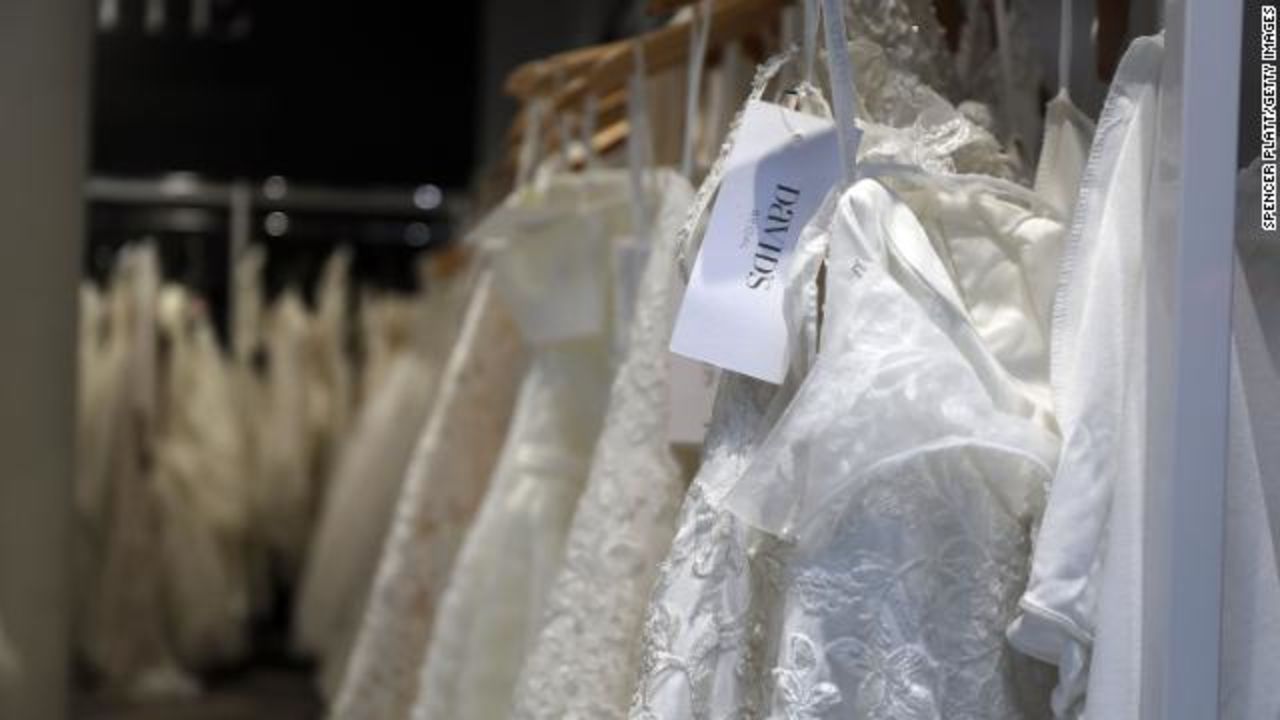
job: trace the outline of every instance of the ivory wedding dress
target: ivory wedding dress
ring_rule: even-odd
[[[102,442],[87,441],[103,451],[93,467],[82,466],[77,479],[76,498],[80,521],[81,599],[77,631],[80,647],[90,667],[110,686],[143,695],[193,693],[195,682],[179,669],[166,622],[161,505],[152,483],[154,450],[151,433],[156,417],[156,366],[155,305],[161,279],[158,259],[152,246],[126,247],[117,262],[108,299],[108,328],[99,388],[101,407],[90,433],[102,433]]]
[[[651,584],[656,563],[666,551],[687,479],[666,441],[667,345],[671,331],[678,284],[674,262],[675,234],[691,199],[691,190],[683,179],[665,170],[655,176],[657,200],[651,235],[652,248],[640,283],[626,353],[610,389],[607,413],[583,492],[568,530],[562,568],[554,576],[541,628],[518,680],[512,718],[609,718],[623,715],[635,668],[635,649],[645,596]]]
[[[1047,104],[1044,125],[1044,137],[1033,186],[1037,193],[1054,207],[1066,218],[1071,218],[1095,130],[1095,124],[1072,101],[1066,91],[1062,90]]]
[[[329,716],[345,720],[406,717],[414,700],[421,659],[426,649],[437,602],[452,568],[455,554],[483,496],[503,441],[519,379],[526,364],[526,353],[510,315],[496,296],[492,273],[484,269],[471,295],[457,340],[439,381],[441,390],[419,438],[397,500],[391,526],[379,560],[377,571],[346,670],[332,669],[342,680]]]
[[[306,345],[309,317],[302,299],[296,291],[286,290],[268,310],[266,316],[265,351],[267,363],[255,414],[249,418],[259,437],[258,480],[250,487],[255,543],[264,556],[263,563],[292,578],[300,569],[309,527],[308,501],[311,496],[313,435],[309,433]]]
[[[954,284],[946,264],[975,250],[980,240],[962,231],[947,237],[965,206],[926,206],[936,223],[928,229],[917,221],[916,209],[872,179],[847,190],[836,208],[829,235],[822,345],[799,390],[726,498],[726,505],[753,525],[789,542],[772,571],[781,588],[767,666],[773,679],[772,708],[781,717],[923,717],[1042,717],[1048,688],[1040,668],[1014,655],[1002,636],[1024,582],[1031,527],[1041,505],[1057,445],[1033,392],[1010,370],[1035,343],[991,343],[1019,335],[1030,317],[1008,326],[984,308],[983,299],[1003,299],[1004,311],[1026,316],[1038,310],[1031,299],[973,293],[981,285]],[[960,278],[992,275],[988,266],[952,266]]]
[[[430,288],[424,297],[412,299],[371,299],[374,309],[368,337],[378,343],[373,353],[389,355],[372,361],[388,365],[375,373],[373,391],[361,406],[326,490],[326,498],[308,549],[308,556],[295,607],[293,640],[296,649],[321,656],[321,688],[328,698],[336,691],[337,673],[345,664],[362,615],[399,492],[413,452],[437,392],[437,383],[447,347],[451,347],[472,275],[465,272]],[[385,336],[399,332],[406,336],[399,341]]]
[[[794,392],[795,378],[779,388],[729,373],[723,382],[708,435],[703,464],[682,510],[678,534],[660,571],[646,621],[643,661],[630,716],[636,719],[667,718],[766,717],[771,703],[769,664],[778,652],[777,619],[781,604],[787,549],[781,541],[750,528],[724,508],[724,498],[754,459],[756,448]],[[976,178],[928,192],[927,184],[903,182],[903,190],[942,224],[954,224],[955,238],[938,249],[965,281],[966,303],[981,320],[980,331],[1021,371],[1024,379],[1006,382],[1027,398],[1021,405],[1028,415],[1045,419],[1044,361],[1048,291],[1037,298],[1023,296],[1021,280],[1043,276],[1056,257],[1054,247],[1062,229],[1052,210],[1017,188]],[[957,169],[1009,176],[1012,167],[990,135],[958,115],[946,102],[910,75],[895,69],[870,43],[853,43],[859,90],[868,113],[882,124],[866,123],[860,158],[865,163],[915,164],[941,172]],[[826,246],[812,237],[800,242],[788,285],[793,352],[802,366],[812,354],[818,316],[816,274]],[[972,198],[994,189],[997,200],[971,217]],[[828,205],[805,233],[812,236],[833,213]],[[795,659],[802,660],[806,649],[798,640]],[[810,717],[794,706],[790,717]]]
[[[1098,126],[1064,255],[1063,279],[1055,305],[1051,378],[1064,443],[1035,549],[1029,585],[1008,637],[1021,649],[1060,667],[1053,707],[1057,717],[1135,717],[1141,713],[1145,611],[1151,601],[1145,593],[1148,484],[1168,482],[1158,459],[1173,456],[1157,419],[1169,417],[1171,377],[1168,344],[1173,332],[1167,307],[1171,306],[1174,250],[1150,220],[1162,87],[1163,39],[1159,36],[1135,39],[1120,63]],[[1255,419],[1275,381],[1260,374],[1262,344],[1244,283],[1237,280],[1230,384],[1225,524],[1220,718],[1276,717],[1280,712],[1280,687],[1273,681],[1280,663],[1280,579],[1277,575],[1273,518],[1268,518],[1267,487],[1277,483],[1273,451],[1255,435],[1265,424]]]
[[[512,424],[481,509],[468,534],[437,612],[412,716],[420,720],[504,720],[510,713],[515,682],[526,651],[538,631],[545,599],[562,561],[565,537],[586,478],[608,399],[612,328],[601,322],[587,334],[535,343],[531,367],[523,382]],[[565,274],[610,278],[608,250],[613,239],[631,231],[632,210],[625,174],[613,170],[554,177],[537,206],[540,212],[559,207],[559,217],[547,215],[537,223],[536,236],[525,234],[498,252],[496,280],[506,288],[510,303],[524,306],[526,322],[554,317],[571,302],[606,306],[610,282],[580,289]],[[595,298],[582,297],[581,291],[595,292]]]
[[[160,501],[167,616],[174,646],[185,668],[204,668],[238,660],[246,648],[250,606],[246,552],[249,520],[247,465],[233,399],[231,379],[204,308],[180,286],[165,286],[159,297],[157,317],[163,351],[158,387],[154,487]]]

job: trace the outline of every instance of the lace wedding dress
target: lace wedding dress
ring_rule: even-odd
[[[686,479],[666,440],[667,352],[678,285],[674,263],[675,235],[692,195],[686,181],[665,170],[655,176],[657,200],[651,235],[653,244],[639,287],[627,350],[610,391],[608,409],[585,487],[567,535],[563,566],[554,578],[540,631],[519,677],[512,718],[614,718],[623,715],[635,668],[635,653],[644,600],[651,586],[656,563],[667,550]]]
[[[344,667],[371,585],[401,485],[434,399],[445,349],[451,346],[471,278],[468,272],[432,286],[424,297],[411,300],[372,300],[377,317],[402,323],[405,337],[397,344],[381,338],[373,353],[390,357],[374,359],[388,367],[376,371],[377,385],[358,411],[357,418],[337,462],[308,551],[308,556],[295,607],[293,641],[298,650],[319,655],[325,668]],[[336,691],[334,673],[322,674],[322,686],[327,697]],[[376,338],[385,331],[371,328],[369,339]]]
[[[467,308],[457,340],[440,379],[441,392],[432,409],[409,466],[350,659],[344,671],[335,667],[329,671],[343,677],[330,716],[346,720],[406,717],[414,699],[421,660],[427,644],[437,600],[450,573],[456,552],[483,496],[503,441],[519,379],[526,364],[526,353],[510,315],[495,295],[494,281],[489,271],[482,271]]]
[[[934,243],[965,251],[969,236],[931,237],[910,207],[874,179],[857,184],[842,197],[830,227],[822,345],[798,392],[726,498],[726,505],[753,525],[789,541],[778,567],[782,589],[772,636],[776,654],[766,662],[774,683],[771,706],[779,718],[898,717],[1025,718],[1042,717],[1049,693],[1042,666],[1015,656],[1002,637],[1024,583],[1032,523],[1038,514],[1056,450],[1056,437],[1042,426],[1036,403],[990,351],[987,330],[1010,331],[990,323],[963,284],[955,285]],[[939,214],[938,228],[952,228],[955,215]],[[962,275],[986,269],[961,267]]]
[[[729,373],[722,383],[705,448],[703,464],[684,504],[677,537],[659,575],[646,620],[642,668],[631,710],[632,719],[764,717],[771,703],[769,663],[778,653],[777,624],[789,550],[780,540],[749,527],[724,508],[724,498],[753,460],[758,444],[789,400],[801,368],[781,389]],[[944,172],[956,169],[1008,176],[1012,166],[989,134],[958,115],[947,103],[913,77],[894,68],[874,44],[857,42],[852,45],[864,109],[879,123],[866,123],[860,159],[866,163],[909,163]],[[981,242],[984,223],[999,219],[989,214],[962,224],[977,236],[968,244],[940,248],[960,267],[981,258],[982,266],[968,272],[973,305],[995,308],[1000,299],[982,291],[983,273],[1006,278],[1017,278],[1033,269],[998,261],[1007,250],[1016,255],[1037,244],[1040,266],[1054,262],[1053,212],[1010,186],[997,184],[1017,217],[1047,216],[1048,237],[1028,236],[1005,247]],[[814,352],[819,301],[815,279],[826,247],[813,236],[798,247],[789,285],[796,292],[789,298],[795,358],[803,367]],[[1006,318],[985,329],[993,340],[1001,339],[1026,368],[1028,386],[1037,380],[1028,348],[1046,349],[1039,331],[1048,320],[1025,317],[1033,331],[1025,339],[1009,312],[1047,317],[1044,297],[1029,305],[1022,297],[993,316]],[[962,210],[972,192],[960,187],[933,199],[919,187],[920,201]],[[811,236],[832,213],[828,204],[805,232]],[[805,663],[807,648],[797,640],[792,659]],[[1022,405],[1029,414],[1045,415],[1029,401]],[[991,292],[1010,292],[1007,279]],[[809,717],[793,707],[794,717]]]
[[[413,712],[417,720],[503,720],[509,716],[516,677],[538,628],[546,596],[562,561],[565,536],[587,474],[608,399],[612,329],[604,322],[586,334],[537,344],[516,405],[513,421],[483,504],[463,546],[436,615]],[[515,237],[496,264],[496,278],[526,310],[525,318],[551,318],[569,301],[606,305],[608,283],[594,284],[595,298],[575,297],[580,289],[561,279],[569,256],[589,259],[590,265],[574,269],[600,279],[610,278],[607,250],[614,238],[631,231],[632,210],[625,175],[614,170],[554,177],[538,207],[562,206],[568,211],[539,223],[536,237]],[[522,286],[534,290],[526,297],[518,290]]]

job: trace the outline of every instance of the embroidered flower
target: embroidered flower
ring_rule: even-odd
[[[798,633],[788,636],[787,666],[774,671],[785,717],[789,720],[819,720],[825,712],[838,705],[841,700],[839,689],[831,682],[821,680],[817,652],[812,640]]]

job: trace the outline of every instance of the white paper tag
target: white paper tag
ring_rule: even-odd
[[[829,120],[788,110],[776,104],[754,101],[747,105],[726,165],[726,172],[679,311],[670,347],[673,352],[773,383],[780,383],[785,375],[788,358],[788,339],[783,306],[784,285],[788,263],[800,231],[842,175],[840,150],[834,124]]]
[[[672,353],[668,355],[669,365],[668,400],[668,441],[673,444],[685,444],[700,445],[704,440],[711,416],[714,398],[721,372],[717,368]]]

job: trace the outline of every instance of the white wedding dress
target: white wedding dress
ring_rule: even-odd
[[[160,293],[157,314],[162,349],[158,388],[158,412],[155,430],[155,468],[152,483],[160,502],[160,521],[167,618],[175,649],[184,666],[195,669],[221,665],[238,660],[246,650],[250,608],[246,549],[249,526],[247,491],[250,479],[232,392],[232,379],[203,306],[182,287],[169,285]]]
[[[295,606],[293,636],[295,649],[321,657],[321,684],[324,694],[331,698],[353,642],[362,615],[399,492],[416,443],[436,395],[440,370],[453,339],[472,275],[466,272],[432,286],[424,297],[402,300],[365,298],[374,305],[368,338],[376,342],[367,358],[387,366],[369,375],[376,383],[362,405],[338,459],[308,550],[308,555]],[[402,324],[403,339],[394,342],[385,337],[388,321]]]
[[[1004,311],[1025,316],[1007,326],[984,309],[977,285],[954,284],[945,264],[976,249],[975,236],[946,234],[964,209],[929,207],[937,224],[927,232],[911,207],[875,180],[863,181],[844,193],[830,227],[822,346],[796,395],[724,502],[748,522],[790,542],[771,571],[779,584],[776,625],[768,628],[776,655],[764,658],[775,683],[771,705],[777,716],[792,718],[1041,717],[1048,699],[1043,667],[1015,656],[1002,635],[1024,583],[1031,528],[1043,499],[1057,443],[1033,391],[1009,369],[1036,347],[1023,328],[1034,327],[1035,302],[1004,295]],[[992,276],[989,266],[958,266],[960,279]],[[936,242],[951,253],[934,254]]]
[[[407,717],[414,698],[421,660],[426,648],[438,598],[448,578],[458,548],[484,494],[505,434],[519,380],[526,365],[526,353],[509,313],[495,295],[494,279],[488,270],[481,270],[454,346],[440,379],[440,392],[421,434],[402,484],[388,535],[380,556],[374,582],[346,668],[332,670],[342,679],[329,716],[346,720]]]
[[[482,505],[464,543],[438,609],[412,715],[419,720],[502,720],[509,716],[517,674],[539,627],[545,600],[562,561],[566,534],[587,475],[609,395],[611,327],[601,322],[586,333],[536,343],[502,453]],[[581,287],[564,277],[569,271],[604,280],[610,278],[608,250],[613,239],[631,231],[632,210],[625,175],[616,171],[596,171],[552,178],[547,189],[528,191],[538,196],[536,236],[518,234],[498,254],[495,278],[506,290],[510,303],[522,305],[525,323],[556,317],[571,302],[588,302],[604,308],[610,293],[608,281]],[[519,226],[514,208],[505,221]]]
[[[1075,105],[1065,90],[1061,90],[1046,106],[1043,138],[1033,186],[1037,193],[1059,211],[1064,218],[1071,218],[1095,130],[1095,123]]]
[[[653,244],[639,287],[626,353],[612,384],[605,421],[582,496],[569,527],[562,568],[554,576],[540,632],[520,674],[511,718],[616,718],[624,714],[635,667],[635,651],[645,597],[651,585],[655,566],[669,544],[677,510],[687,479],[666,441],[667,351],[678,287],[675,263],[675,234],[693,195],[685,180],[664,170],[655,175],[657,201],[651,226]]]
[[[1123,57],[1099,122],[1064,255],[1064,275],[1055,306],[1051,379],[1064,442],[1034,553],[1030,581],[1008,636],[1019,648],[1060,667],[1053,705],[1057,717],[1138,717],[1142,711],[1146,583],[1149,484],[1168,482],[1158,459],[1173,456],[1153,419],[1167,416],[1171,399],[1169,355],[1174,251],[1151,219],[1152,179],[1156,172],[1157,128],[1162,92],[1163,38],[1137,38]],[[1276,561],[1275,514],[1267,495],[1277,482],[1276,453],[1258,432],[1275,425],[1275,374],[1265,372],[1264,345],[1245,282],[1236,278],[1230,375],[1222,611],[1220,718],[1280,717],[1280,686],[1273,681],[1280,666],[1280,584]]]
[[[194,681],[179,668],[166,621],[161,505],[152,484],[153,430],[156,417],[156,303],[160,281],[159,260],[152,245],[126,247],[119,256],[107,298],[107,329],[100,370],[91,372],[97,379],[85,388],[90,414],[78,446],[96,448],[92,466],[80,462],[76,489],[79,535],[78,553],[81,607],[77,611],[77,642],[90,668],[111,688],[141,695],[187,694],[195,690]]]
[[[781,604],[786,547],[780,540],[750,528],[723,506],[725,496],[752,462],[758,445],[794,392],[795,376],[780,388],[728,373],[722,383],[705,448],[703,464],[685,502],[676,538],[659,574],[646,621],[642,668],[631,710],[634,719],[766,717],[771,703],[770,663],[778,652],[776,621]],[[966,301],[982,322],[979,330],[1023,373],[1017,392],[1030,398],[1022,404],[1028,415],[1044,418],[1047,304],[1051,289],[1032,299],[1021,292],[1022,283],[1034,276],[1039,284],[1057,256],[1054,249],[1063,227],[1052,211],[1020,188],[975,178],[940,192],[904,181],[902,189],[923,207],[944,208],[956,232],[952,245],[938,247],[965,282]],[[962,118],[947,103],[912,76],[895,69],[871,43],[853,43],[859,90],[868,113],[881,124],[866,123],[860,158],[863,163],[916,164],[941,172],[956,170],[1010,176],[1012,166],[989,134]],[[812,354],[818,314],[816,274],[826,247],[812,237],[798,247],[789,284],[790,319],[798,365],[806,366]],[[997,196],[984,212],[971,214],[966,209],[974,197],[990,190]],[[832,213],[827,206],[806,232],[810,237]],[[999,242],[990,242],[992,226],[1008,233],[1008,226],[1019,227]],[[796,643],[796,660],[804,659],[803,641]]]

